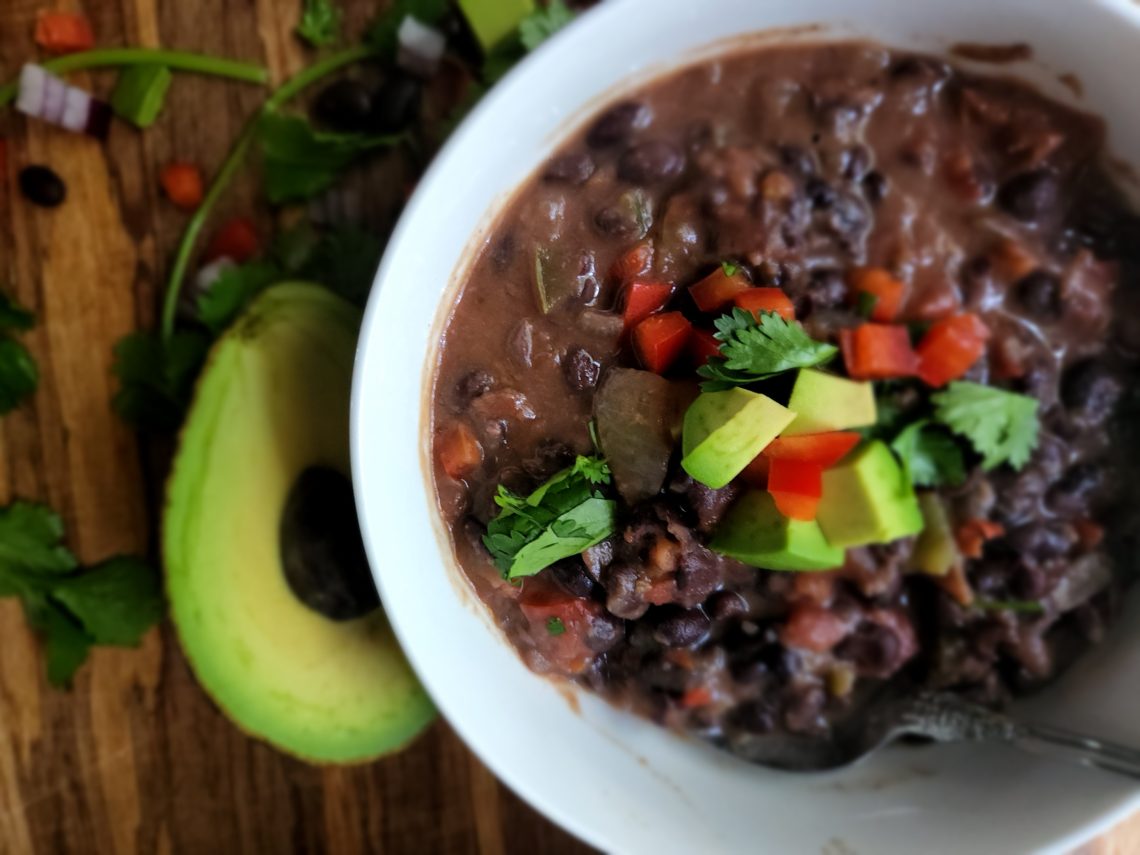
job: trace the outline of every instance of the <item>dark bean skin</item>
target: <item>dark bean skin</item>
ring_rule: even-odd
[[[1110,368],[1102,362],[1090,359],[1076,364],[1067,370],[1062,381],[1062,402],[1073,414],[1090,425],[1101,425],[1112,415],[1124,391],[1122,382]]]
[[[788,144],[779,147],[779,151],[781,163],[792,173],[802,178],[806,178],[816,175],[818,171],[818,167],[815,155],[811,150],[801,146]]]
[[[873,159],[870,149],[866,145],[859,144],[845,149],[842,154],[840,162],[841,173],[844,178],[850,181],[861,181],[867,175],[872,163]]]
[[[660,616],[655,615],[653,638],[660,644],[670,647],[689,647],[698,644],[708,636],[711,626],[710,618],[701,609],[684,609],[673,607],[662,607]]]
[[[607,568],[603,575],[604,583],[607,594],[606,607],[608,611],[616,616],[630,620],[636,620],[646,613],[649,606],[637,591],[638,569],[630,564],[614,564]]]
[[[584,637],[585,644],[595,653],[604,653],[616,646],[625,637],[625,623],[620,619],[606,612],[591,619],[589,628]]]
[[[735,724],[742,730],[748,733],[759,735],[767,734],[775,728],[776,722],[776,715],[770,704],[762,699],[743,703],[733,711],[732,718]]]
[[[847,242],[857,241],[870,228],[870,213],[865,202],[856,195],[846,192],[837,192],[827,211],[827,222],[834,234]]]
[[[323,89],[314,102],[312,111],[314,117],[322,124],[336,131],[352,133],[371,130],[371,118],[374,107],[372,90],[358,81],[350,79],[342,79],[334,82]]]
[[[1010,582],[1010,591],[1013,596],[1019,599],[1037,601],[1048,592],[1048,579],[1044,571],[1038,567],[1022,564],[1016,570]]]
[[[815,209],[828,209],[836,202],[836,190],[824,181],[818,178],[810,178],[805,185],[805,192]]]
[[[685,154],[677,147],[665,141],[653,140],[633,145],[622,154],[618,162],[617,171],[620,178],[631,183],[645,186],[662,183],[677,177],[685,170]]]
[[[597,385],[600,373],[600,363],[596,360],[584,348],[576,348],[568,352],[562,363],[562,368],[568,386],[575,392],[584,392],[594,389]]]
[[[1062,315],[1061,280],[1057,275],[1039,268],[1029,274],[1016,283],[1013,289],[1013,296],[1019,307],[1030,317],[1035,320],[1045,322],[1057,320]]]
[[[638,102],[628,101],[614,105],[599,117],[592,126],[587,135],[587,144],[592,148],[602,148],[628,141],[636,132],[650,126],[653,117],[649,106]]]
[[[24,168],[19,174],[18,182],[22,193],[29,201],[41,207],[50,208],[58,207],[65,201],[67,193],[66,185],[56,172],[45,166],[33,165]]]
[[[639,230],[639,225],[635,217],[628,209],[616,205],[612,205],[599,210],[595,216],[594,222],[596,227],[605,237],[629,238],[637,234]]]
[[[1020,174],[1008,180],[998,189],[997,204],[1005,211],[1021,221],[1031,222],[1039,219],[1055,207],[1060,190],[1057,179],[1053,174],[1042,170],[1038,170]]]
[[[848,638],[841,643],[836,652],[838,657],[852,662],[860,673],[875,675],[887,675],[898,669],[901,646],[897,635],[885,627],[872,623],[864,623]]]
[[[584,184],[594,173],[597,167],[594,160],[587,152],[571,152],[555,158],[548,163],[542,177],[548,182],[566,184],[577,186]]]
[[[734,591],[722,591],[713,595],[704,606],[706,611],[715,621],[722,621],[741,616],[747,613],[748,605],[744,597]]]
[[[456,386],[456,394],[459,402],[465,405],[476,399],[491,390],[494,386],[494,378],[488,371],[476,369],[463,376]]]
[[[1075,543],[1076,535],[1071,526],[1058,523],[1033,523],[1011,531],[1007,536],[1008,545],[1024,558],[1037,563],[1062,556],[1069,552]]]
[[[533,455],[524,462],[523,466],[527,473],[538,480],[545,480],[554,474],[570,465],[575,457],[574,449],[562,441],[550,437],[539,442]]]
[[[555,582],[567,593],[573,596],[584,599],[591,597],[594,591],[595,584],[580,560],[576,559],[567,559],[552,566],[549,571]]]
[[[873,171],[866,174],[861,181],[864,194],[868,201],[873,204],[881,201],[885,198],[889,191],[889,183],[886,177],[881,173],[877,171]]]
[[[1079,463],[1068,469],[1058,482],[1052,486],[1048,493],[1047,503],[1055,512],[1067,514],[1076,514],[1086,510],[1090,497],[1104,484],[1104,473],[1100,467],[1086,463]]]
[[[409,126],[419,114],[422,92],[422,85],[418,80],[400,73],[394,73],[382,85],[373,97],[373,107],[370,119],[371,131],[378,133],[395,133],[403,130]]]

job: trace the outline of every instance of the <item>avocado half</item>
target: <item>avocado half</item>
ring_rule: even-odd
[[[356,309],[321,286],[289,283],[269,288],[215,345],[184,429],[169,483],[162,544],[172,613],[184,650],[201,684],[227,715],[245,731],[305,760],[323,763],[360,762],[405,746],[435,717],[435,710],[402,654],[368,579],[348,481],[350,385],[360,316]],[[336,564],[355,564],[356,579],[345,580]]]

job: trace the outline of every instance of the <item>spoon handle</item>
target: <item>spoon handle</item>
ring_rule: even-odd
[[[1140,778],[1140,750],[1093,738],[1061,728],[1035,725],[1020,725],[1011,739],[1012,743],[1030,752],[1104,769],[1134,777]]]

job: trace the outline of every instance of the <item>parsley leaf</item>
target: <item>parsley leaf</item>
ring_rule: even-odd
[[[21,502],[16,502],[0,511],[0,566],[21,572],[39,575],[65,574],[75,569],[77,562],[71,552],[61,545],[64,531],[63,523],[59,515],[44,506]]]
[[[609,536],[615,529],[615,502],[606,498],[599,487],[611,483],[610,467],[601,458],[579,456],[573,466],[557,474],[525,498],[500,485],[495,502],[502,510],[488,525],[484,543],[504,577],[512,579],[532,575],[562,559],[578,554]]]
[[[393,4],[375,20],[369,29],[366,39],[383,57],[394,58],[397,53],[399,28],[405,18],[410,15],[425,25],[434,26],[441,22],[449,10],[449,0],[396,0]]]
[[[260,119],[257,129],[257,142],[263,157],[263,178],[266,195],[272,204],[306,200],[329,188],[346,168],[367,151],[392,145],[402,139],[402,135],[382,135],[348,134],[316,130],[305,118],[270,112]]]
[[[790,370],[818,366],[831,360],[839,350],[835,346],[811,339],[799,324],[789,322],[771,311],[762,313],[758,322],[751,312],[737,308],[715,321],[716,339],[721,342],[721,357],[712,359],[697,372],[707,380],[701,386],[706,391],[722,391],[731,387],[747,385]]]
[[[528,51],[533,51],[541,44],[571,22],[576,17],[563,0],[551,0],[545,8],[538,8],[520,23],[518,33],[521,44]]]
[[[30,354],[22,344],[10,338],[0,338],[0,414],[8,413],[18,406],[37,389],[39,381],[38,369]]]
[[[962,452],[953,439],[941,428],[926,421],[919,421],[911,424],[901,431],[891,444],[891,448],[899,458],[910,481],[918,487],[959,486],[965,480],[965,470]]]
[[[549,635],[554,636],[559,636],[565,633],[566,629],[564,622],[560,618],[552,617],[546,621],[546,627]]]
[[[146,632],[161,619],[163,612],[163,598],[158,574],[148,563],[136,557],[120,556],[108,560],[55,585],[52,590],[52,597],[77,619],[96,644],[120,646],[136,646]]]
[[[47,675],[52,686],[63,687],[71,683],[75,673],[86,660],[92,645],[92,639],[65,610],[42,594],[32,594],[24,598],[25,614],[29,624],[43,638]]]
[[[1039,426],[1037,400],[1027,396],[971,382],[954,382],[945,390],[931,396],[935,407],[935,418],[955,433],[967,439],[982,458],[983,468],[988,471],[1004,463],[1018,469],[1025,465],[1037,445]]]
[[[324,47],[333,44],[338,38],[341,20],[341,12],[331,0],[305,0],[301,19],[296,29],[297,35],[315,47]]]
[[[115,348],[114,372],[121,383],[113,401],[114,408],[124,420],[138,429],[161,433],[170,433],[178,428],[189,405],[195,381],[207,355],[210,339],[205,333],[194,331],[179,331],[166,344],[154,333],[137,332],[120,339]]]

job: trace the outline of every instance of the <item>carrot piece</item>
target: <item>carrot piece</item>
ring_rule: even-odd
[[[893,277],[887,269],[876,267],[862,267],[852,269],[847,276],[847,284],[851,290],[850,295],[854,304],[865,293],[876,300],[870,316],[873,321],[887,323],[896,319],[902,306],[906,288],[905,284]]]
[[[634,330],[633,336],[635,348],[643,364],[651,371],[662,375],[670,367],[684,349],[691,333],[692,325],[680,312],[670,312],[652,316],[642,321]]]
[[[767,287],[751,288],[736,295],[733,300],[736,306],[752,313],[759,322],[761,312],[774,312],[789,321],[794,320],[795,316],[794,306],[790,298],[779,288]]]
[[[609,272],[610,278],[622,285],[646,274],[652,266],[654,255],[654,248],[651,242],[642,242],[635,245],[618,257],[612,265]]]
[[[840,343],[848,373],[855,380],[877,380],[914,376],[918,369],[918,358],[910,343],[909,332],[905,326],[867,323],[856,328],[839,331]]]
[[[747,279],[739,272],[729,275],[720,267],[699,282],[689,288],[689,292],[698,308],[703,312],[710,313],[721,310],[737,296],[751,287]]]
[[[203,175],[195,165],[181,162],[174,162],[163,168],[160,175],[160,183],[166,195],[176,207],[188,211],[193,211],[201,204],[204,193]]]
[[[697,367],[705,365],[709,359],[720,356],[720,343],[712,332],[704,329],[694,328],[691,333],[687,348],[688,354]]]
[[[836,464],[857,445],[861,438],[860,434],[853,432],[835,431],[830,432],[778,438],[768,445],[762,453],[765,457],[783,459],[817,464],[826,469]]]
[[[483,462],[483,449],[471,430],[464,424],[458,423],[440,438],[438,448],[438,453],[441,466],[449,477],[455,480],[461,480],[472,472]]]
[[[940,387],[965,375],[984,353],[991,332],[978,316],[972,313],[963,313],[940,320],[929,329],[917,348],[918,362],[918,374],[923,381],[933,387]]]
[[[707,686],[700,686],[687,690],[681,697],[680,704],[683,708],[690,709],[708,706],[712,703],[713,699],[712,691]]]
[[[985,543],[1003,535],[1005,530],[1001,524],[983,519],[974,519],[967,521],[958,527],[955,533],[955,539],[960,553],[969,558],[980,558],[983,553]]]
[[[67,54],[91,49],[95,43],[94,35],[90,22],[85,16],[75,13],[42,10],[38,13],[35,31],[35,43],[52,54]]]
[[[203,260],[207,263],[223,257],[227,257],[238,263],[243,263],[257,255],[260,249],[260,243],[255,226],[248,218],[237,217],[229,221],[220,228],[208,245]]]
[[[667,304],[673,293],[673,288],[670,284],[637,280],[633,280],[626,289],[624,296],[623,322],[626,331],[634,327]]]

